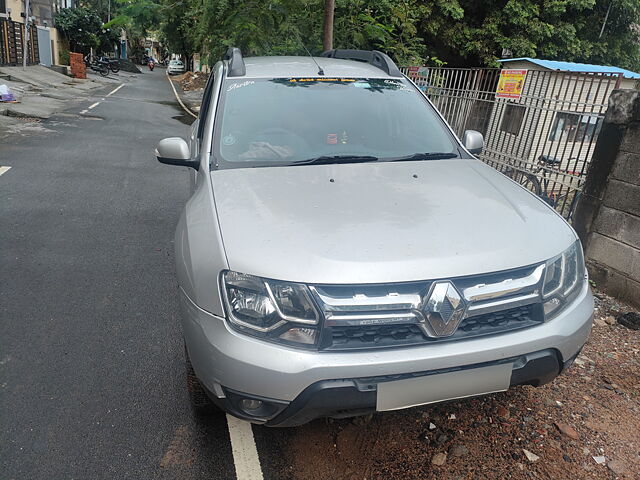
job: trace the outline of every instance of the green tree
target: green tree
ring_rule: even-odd
[[[521,56],[609,64],[635,69],[640,69],[640,39],[632,26],[640,22],[640,5],[637,0],[488,0],[481,2],[470,0],[459,0],[449,21],[441,16],[431,14],[422,19],[419,34],[429,46],[430,53],[446,59],[450,64],[471,66],[482,65],[497,66],[503,48],[508,49],[517,57]],[[609,5],[612,6],[603,37],[598,37]]]
[[[515,55],[614,65],[640,71],[640,0],[468,0],[335,0],[334,48],[378,49],[388,53],[399,63],[447,64],[451,66],[496,66],[504,48],[509,50]],[[315,54],[321,53],[324,0],[118,0],[118,13],[129,20],[120,24],[140,35],[144,32],[156,30],[169,49],[189,59],[195,52],[213,60],[219,58],[228,46],[239,46],[246,55],[305,54],[305,47]]]
[[[77,8],[62,8],[55,16],[55,22],[56,26],[63,34],[69,42],[71,50],[87,54],[91,47],[97,47],[100,43],[100,36],[102,28],[102,23],[99,16],[93,9],[86,7],[81,7]]]
[[[155,31],[159,29],[163,7],[163,5],[152,0],[113,0],[114,2],[112,13],[112,19],[103,26],[118,32],[122,29],[126,30],[130,48],[129,53],[129,57],[136,59],[141,60],[144,53],[144,44],[145,38]]]

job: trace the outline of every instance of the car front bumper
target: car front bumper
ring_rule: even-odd
[[[301,424],[320,416],[352,415],[376,410],[377,392],[379,383],[410,377],[423,377],[449,372],[506,364],[511,365],[511,377],[506,386],[522,384],[540,385],[550,381],[571,363],[587,340],[593,317],[593,299],[587,284],[577,299],[553,320],[532,328],[491,336],[421,346],[352,352],[315,352],[289,348],[252,338],[232,330],[224,319],[199,309],[180,288],[183,330],[188,351],[196,374],[214,401],[227,411],[239,417],[269,425],[287,426]],[[258,399],[269,407],[252,413],[241,408],[241,399]]]

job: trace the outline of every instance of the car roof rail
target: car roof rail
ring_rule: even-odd
[[[229,47],[222,60],[228,60],[228,72],[227,76],[230,77],[244,76],[246,73],[246,68],[242,54],[240,49],[236,47]]]
[[[382,52],[374,50],[371,51],[367,50],[343,49],[333,49],[322,53],[322,57],[353,60],[366,62],[384,71],[389,75],[393,77],[402,77],[403,75],[391,58]]]

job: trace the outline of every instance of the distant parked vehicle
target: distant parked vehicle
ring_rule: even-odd
[[[171,60],[167,68],[167,73],[170,75],[176,74],[180,74],[185,72],[185,67],[183,62],[179,60]]]
[[[103,56],[98,58],[98,60],[102,62],[105,62],[110,70],[114,73],[118,73],[120,69],[119,62],[118,60],[107,58],[109,57]]]
[[[89,55],[84,57],[85,65],[92,70],[98,72],[102,76],[108,76],[109,70],[108,62],[104,62],[99,60],[91,61]]]

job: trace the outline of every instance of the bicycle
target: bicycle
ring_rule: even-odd
[[[549,155],[540,155],[537,160],[537,165],[535,169],[531,170],[522,170],[512,167],[508,167],[503,173],[521,185],[541,198],[552,207],[557,210],[560,205],[560,212],[567,220],[571,220],[581,194],[581,190],[566,187],[566,193],[557,193],[554,188],[556,182],[547,176],[550,170],[556,170],[560,173],[566,173],[576,175],[576,172],[559,172],[561,160]],[[568,163],[570,164],[577,159],[571,158]],[[571,202],[567,202],[572,194]],[[562,185],[559,190],[562,192]],[[568,212],[566,209],[568,203]]]

